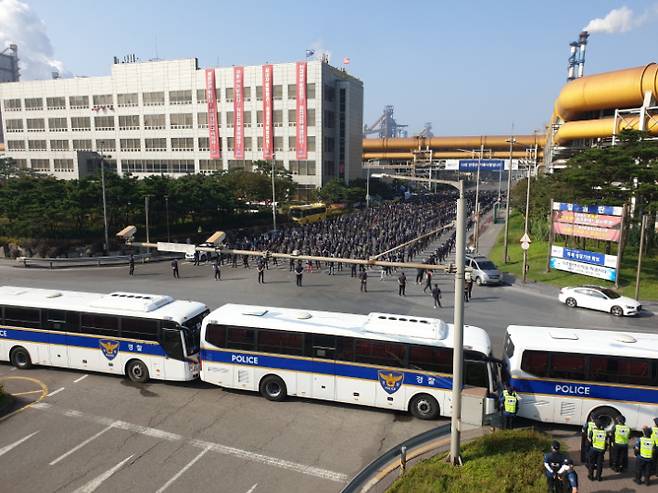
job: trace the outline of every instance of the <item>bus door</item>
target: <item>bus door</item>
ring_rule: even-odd
[[[51,331],[48,335],[48,343],[47,348],[48,352],[49,364],[54,366],[69,367],[69,352],[67,331],[68,332],[67,312],[59,310],[44,310],[46,317],[45,329]]]
[[[336,340],[335,336],[317,334],[313,334],[311,338],[312,340],[312,351],[313,365],[311,395],[314,398],[331,400],[335,400],[335,383],[336,379],[335,372],[335,366]]]

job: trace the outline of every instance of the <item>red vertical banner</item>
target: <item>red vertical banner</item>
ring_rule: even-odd
[[[205,69],[205,88],[207,104],[207,117],[209,136],[210,159],[220,159],[220,148],[219,131],[217,115],[217,103],[215,81],[215,69]]]
[[[240,66],[236,66],[233,73],[234,77],[234,120],[233,124],[234,130],[234,155],[235,159],[244,159],[244,101],[243,97],[244,75],[244,69]]]
[[[308,156],[307,149],[307,62],[297,62],[296,67],[296,160],[306,160]]]
[[[263,110],[263,159],[274,159],[273,146],[273,65],[262,65],[262,88]]]

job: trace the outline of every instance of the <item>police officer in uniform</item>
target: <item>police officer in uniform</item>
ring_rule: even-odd
[[[544,454],[544,463],[545,473],[547,480],[549,493],[554,493],[557,484],[558,486],[558,492],[560,488],[559,486],[561,482],[559,475],[560,470],[566,457],[560,452],[560,445],[558,441],[553,441],[551,447],[551,452]]]
[[[129,260],[129,275],[132,276],[134,275],[135,263],[134,256],[135,255],[131,254]]]
[[[654,457],[657,448],[653,439],[652,438],[652,432],[647,426],[643,430],[643,436],[637,439],[634,449],[636,457],[636,473],[634,481],[638,484],[641,484],[643,479],[647,487],[650,483],[651,472],[655,462]]]
[[[628,467],[628,446],[631,428],[625,424],[625,416],[618,416],[616,422],[611,431],[609,440],[611,445],[610,454],[610,468],[618,472],[621,472]]]
[[[607,446],[607,435],[602,422],[599,420],[589,434],[588,437],[590,441],[590,457],[588,467],[588,477],[590,480],[594,480],[594,471],[596,468],[596,480],[602,481],[602,472],[604,456]]]
[[[501,395],[501,402],[503,413],[503,429],[508,429],[512,428],[514,419],[517,414],[519,397],[518,396],[511,386],[507,385],[506,386]]]
[[[586,464],[589,468],[589,461],[590,441],[589,437],[590,433],[596,426],[594,419],[590,417],[587,423],[582,427],[581,432],[581,450],[580,459],[581,463]]]
[[[651,429],[651,437],[656,447],[653,458],[653,462],[652,469],[651,473],[655,475],[656,473],[656,464],[658,461],[658,418],[654,418],[654,425]]]
[[[296,280],[296,284],[298,287],[302,287],[302,282],[304,269],[301,260],[299,260],[295,268]]]

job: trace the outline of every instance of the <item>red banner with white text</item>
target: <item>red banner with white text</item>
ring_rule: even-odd
[[[244,74],[244,69],[240,66],[236,66],[234,69],[234,120],[233,124],[234,128],[234,155],[235,159],[244,159],[244,101],[243,96]]]
[[[307,160],[308,157],[307,148],[307,66],[306,62],[298,62],[296,65],[296,160]]]
[[[217,103],[215,81],[215,69],[205,69],[205,88],[207,104],[207,119],[209,135],[209,139],[210,159],[220,159],[220,149],[219,130],[217,116]]]
[[[274,159],[273,146],[273,65],[262,65],[262,88],[263,110],[263,159]]]

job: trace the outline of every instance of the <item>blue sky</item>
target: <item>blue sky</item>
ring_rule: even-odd
[[[556,0],[551,2],[494,0],[426,1],[314,0],[243,1],[161,0],[25,0],[45,23],[56,58],[64,63],[67,70],[77,75],[108,75],[112,57],[132,53],[143,59],[155,57],[156,47],[160,58],[198,57],[200,66],[248,65],[302,59],[306,48],[315,47],[330,51],[332,63],[339,65],[345,55],[351,58],[349,71],[365,82],[365,122],[372,123],[386,104],[394,105],[397,122],[409,124],[411,132],[421,130],[425,121],[431,121],[435,135],[508,133],[513,122],[518,133],[543,128],[550,115],[553,102],[565,81],[569,44],[592,18],[603,17],[612,9],[626,6],[642,19],[632,30],[615,34],[593,34],[590,38],[585,69],[586,74],[646,64],[657,59],[658,1]],[[653,15],[644,15],[650,8]]]

